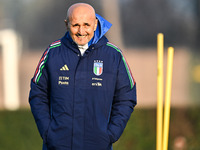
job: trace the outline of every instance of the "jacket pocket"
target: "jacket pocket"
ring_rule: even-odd
[[[107,131],[103,131],[96,129],[88,129],[88,131],[86,131],[84,140],[84,144],[85,144],[84,148],[88,150],[110,150],[109,148],[111,145],[110,139],[108,134]]]
[[[50,122],[46,131],[43,137],[43,141],[45,145],[47,142],[47,140],[49,129],[51,125],[52,120],[50,120]]]
[[[46,143],[48,150],[66,150],[71,149],[71,145],[72,141],[71,142],[72,136],[72,128],[67,123],[71,124],[71,119],[67,120],[65,119],[65,115],[64,115],[57,117],[57,120],[53,119],[50,125],[47,136],[47,141]]]

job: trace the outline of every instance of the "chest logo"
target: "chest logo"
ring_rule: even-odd
[[[60,67],[60,71],[69,71],[68,66],[65,64],[61,69]]]
[[[100,76],[103,72],[103,61],[98,60],[94,60],[93,71],[95,75]]]

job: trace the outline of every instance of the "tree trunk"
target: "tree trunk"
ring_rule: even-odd
[[[120,17],[119,3],[118,0],[102,0],[102,3],[104,15],[105,19],[112,23],[112,26],[110,30],[108,31],[107,36],[109,40],[110,41],[117,45],[120,49],[123,49],[124,47],[122,37],[122,31]]]

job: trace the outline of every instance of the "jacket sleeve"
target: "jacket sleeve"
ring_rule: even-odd
[[[31,88],[29,96],[29,101],[31,108],[31,110],[38,128],[40,134],[44,141],[45,143],[46,139],[45,140],[47,131],[50,121],[50,113],[49,106],[50,108],[49,99],[49,90],[48,79],[46,63],[47,55],[48,55],[46,50],[45,52],[40,60],[40,61],[35,72],[34,76],[31,81]]]
[[[124,130],[125,127],[137,102],[136,97],[136,84],[133,78],[130,70],[126,61],[122,54],[121,56],[121,59],[119,64],[117,78],[115,92],[112,108],[109,126],[108,129],[108,133],[110,137],[112,143],[113,143],[118,140]]]

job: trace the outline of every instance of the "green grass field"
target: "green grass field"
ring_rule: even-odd
[[[42,149],[42,141],[38,132],[32,115],[30,110],[21,110],[17,111],[0,111],[0,150],[13,150],[11,149],[20,150],[38,150]],[[156,150],[156,109],[136,109],[132,115],[122,136],[119,141],[114,144],[114,150]],[[179,136],[186,138],[187,150],[199,150],[200,146],[200,121],[199,108],[175,109],[171,108],[171,113],[170,130],[169,137],[169,150],[173,150],[174,140]]]

